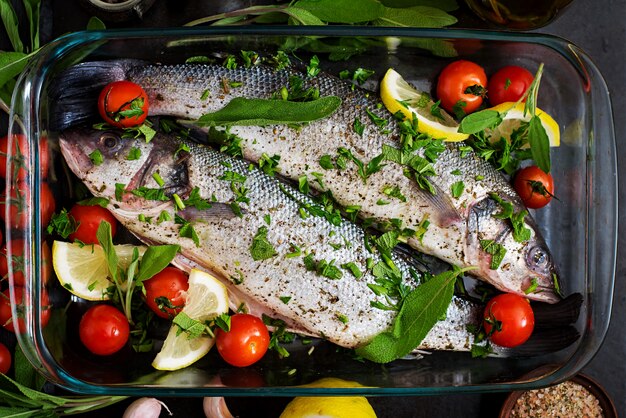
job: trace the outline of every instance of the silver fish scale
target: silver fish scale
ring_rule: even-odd
[[[519,212],[523,207],[515,192],[503,176],[473,152],[462,154],[457,143],[447,143],[446,149],[432,166],[438,175],[427,177],[438,193],[433,195],[419,188],[415,181],[406,177],[402,165],[387,161],[381,170],[370,175],[365,183],[359,174],[357,165],[350,161],[344,170],[323,170],[318,163],[324,155],[336,156],[340,147],[347,148],[357,158],[365,164],[381,153],[383,145],[398,147],[399,130],[396,121],[380,102],[376,94],[354,86],[350,82],[322,73],[312,79],[292,70],[275,71],[267,66],[229,70],[219,65],[144,65],[132,68],[127,73],[127,78],[140,84],[147,92],[151,105],[150,114],[169,115],[193,120],[222,108],[235,97],[269,98],[282,87],[288,86],[290,75],[299,75],[305,82],[305,86],[319,87],[321,96],[335,95],[343,99],[340,108],[329,117],[294,130],[287,126],[252,127],[232,127],[229,131],[242,139],[240,144],[245,159],[258,162],[263,155],[280,156],[279,168],[281,175],[294,181],[306,175],[313,190],[330,191],[341,206],[360,206],[359,216],[385,222],[396,218],[405,227],[416,230],[426,218],[430,224],[421,240],[410,238],[408,243],[411,247],[461,267],[480,266],[471,272],[504,291],[523,293],[525,278],[538,275],[528,270],[524,255],[527,247],[510,238],[511,225],[502,219],[486,224],[479,230],[471,230],[480,225],[472,219],[471,209],[494,192],[513,203]],[[507,267],[493,270],[483,260],[484,254],[477,239],[478,234],[482,240],[506,237],[507,254],[501,265]],[[387,196],[383,190],[396,186],[406,201]],[[463,191],[458,198],[452,196],[451,188],[458,181],[463,181]],[[364,127],[363,135],[357,134],[352,126],[355,119],[359,119]],[[385,126],[381,128],[372,121],[368,111],[384,121]],[[323,186],[315,180],[315,173],[323,174]],[[552,279],[547,276],[541,279],[548,286]],[[539,298],[550,292],[529,295]],[[228,87],[232,81],[238,83],[240,87]],[[201,99],[205,92],[209,93],[207,100]]]

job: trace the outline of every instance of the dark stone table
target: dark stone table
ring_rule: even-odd
[[[537,31],[561,36],[578,45],[592,57],[602,72],[612,93],[618,153],[626,133],[626,118],[623,110],[626,106],[626,97],[623,93],[626,85],[626,0],[575,0],[557,21]],[[616,287],[611,325],[605,342],[593,361],[582,371],[597,379],[607,390],[612,397],[620,414],[626,413],[626,318],[626,285],[625,276],[626,264],[621,250],[618,256]],[[425,397],[383,397],[370,399],[379,417],[496,417],[506,394],[467,394],[455,396]],[[177,26],[194,18],[208,15],[200,12],[202,2],[183,0],[159,0],[144,17],[143,21],[130,22],[126,25],[149,26]],[[54,36],[71,31],[84,29],[89,14],[78,7],[76,1],[54,0],[47,4],[44,11],[43,35]],[[267,398],[241,398],[235,402],[242,417],[278,416],[289,399]],[[163,398],[177,417],[202,417],[201,399]],[[94,417],[106,417],[121,416],[127,402],[88,415]],[[454,14],[461,17],[460,27],[476,27],[482,24],[465,10]],[[626,178],[626,165],[620,163],[619,172],[621,178]],[[620,233],[619,246],[623,248],[626,234]],[[619,197],[624,202],[624,188],[620,186]],[[242,7],[251,2],[237,1],[238,6]],[[620,215],[621,231],[626,223]]]

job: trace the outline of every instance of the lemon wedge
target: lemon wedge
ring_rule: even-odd
[[[54,241],[52,247],[52,257],[53,267],[61,285],[73,294],[81,298],[92,301],[107,300],[108,296],[106,290],[112,284],[108,277],[108,267],[106,257],[102,248],[98,245],[80,245],[76,243],[71,243],[60,241]],[[130,245],[115,245],[115,250],[118,256],[119,265],[126,269],[131,262],[134,246]],[[146,250],[146,246],[137,246],[140,258]]]
[[[400,111],[407,119],[412,119],[414,113],[417,117],[418,121],[417,126],[418,131],[429,135],[436,139],[443,139],[446,141],[461,141],[467,139],[469,135],[458,132],[458,123],[447,113],[443,109],[439,109],[441,117],[435,116],[431,110],[435,103],[424,93],[417,90],[404,80],[401,75],[392,69],[388,69],[380,84],[380,94],[382,102],[389,111],[394,114]]]
[[[322,418],[326,417],[331,418],[375,418],[377,415],[365,397],[295,397],[287,406],[279,418]],[[334,378],[324,378],[301,387],[313,387],[322,388],[335,387],[340,388],[359,387],[363,387],[360,383]]]
[[[528,122],[532,118],[530,114],[524,115],[525,103],[504,102],[489,109],[502,113],[507,112],[501,124],[494,129],[486,131],[493,141],[496,141],[503,137],[509,141],[511,135],[514,130],[518,129],[522,122]],[[556,147],[560,146],[560,131],[558,123],[547,113],[536,107],[536,113],[544,128],[549,139],[550,147]]]
[[[190,272],[186,303],[182,311],[193,320],[206,321],[228,312],[229,303],[227,289],[218,279],[207,273],[199,270],[194,269]],[[172,325],[165,340],[162,348],[151,364],[155,369],[172,371],[181,369],[190,365],[198,360],[208,353],[214,344],[214,338],[205,336],[189,339],[185,332],[180,332],[180,328],[176,325]]]

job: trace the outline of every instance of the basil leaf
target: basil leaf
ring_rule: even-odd
[[[163,245],[159,246],[149,246],[146,250],[141,260],[139,267],[139,271],[136,278],[136,282],[141,282],[149,279],[160,272],[166,267],[167,267],[174,258],[180,249],[180,245]]]
[[[533,116],[529,123],[528,137],[533,159],[544,172],[549,173],[551,168],[549,139],[541,122],[538,116]]]
[[[349,2],[339,0],[300,0],[295,3],[294,6],[308,11],[316,16],[324,22],[335,23],[344,23],[349,24],[367,22],[380,18],[384,12],[384,6],[376,0],[359,0],[357,7]]]
[[[356,349],[356,354],[377,363],[387,363],[402,357],[409,353],[418,346],[430,330],[445,313],[452,299],[456,278],[463,271],[457,269],[439,274],[410,292],[405,298],[401,308],[395,319],[391,329],[378,335],[366,345]]]
[[[484,130],[485,129],[494,127],[498,125],[502,122],[502,115],[498,112],[494,110],[483,110],[466,116],[461,122],[459,128],[459,132],[469,134],[473,134]]]
[[[237,97],[233,99],[223,108],[215,112],[203,115],[198,119],[197,124],[203,126],[260,126],[303,123],[310,122],[328,117],[336,111],[341,104],[341,98],[334,96],[326,96],[315,100],[304,102],[295,102],[280,100]]]

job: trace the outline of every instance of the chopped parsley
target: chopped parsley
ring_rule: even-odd
[[[353,128],[356,133],[360,136],[362,136],[364,132],[365,126],[360,120],[357,116],[354,121],[353,124]]]
[[[289,357],[289,352],[280,344],[287,344],[293,342],[295,338],[295,334],[286,331],[286,325],[284,321],[272,318],[264,314],[262,316],[263,323],[267,326],[274,327],[270,338],[269,349],[276,351],[281,358]]]
[[[126,160],[132,161],[135,160],[139,160],[141,156],[141,151],[140,149],[136,147],[132,147],[129,151],[128,155],[126,156]]]
[[[329,155],[325,155],[320,158],[319,163],[319,164],[323,169],[328,170],[333,169],[334,165],[332,161],[332,157]]]
[[[97,148],[96,150],[89,154],[89,157],[92,163],[97,166],[101,165],[103,163],[104,159],[101,153]]]
[[[183,201],[184,205],[194,207],[199,210],[204,210],[208,209],[212,207],[211,203],[208,200],[204,199],[200,196],[199,187],[194,187],[190,193],[187,199]]]
[[[405,202],[407,201],[406,197],[402,194],[398,186],[386,186],[382,191],[384,194],[390,197],[393,197],[400,200],[400,201]]]
[[[284,304],[288,304],[289,302],[292,298],[291,296],[280,296],[279,298]]]
[[[126,185],[121,183],[116,183],[115,186],[115,197],[117,201],[122,201],[123,195],[125,193],[125,189]]]
[[[349,262],[341,265],[341,267],[349,271],[354,277],[358,279],[362,277],[364,275],[363,274],[356,264],[353,262]]]
[[[309,64],[306,69],[308,77],[314,77],[318,75],[320,71],[319,65],[320,63],[319,59],[315,54],[310,60]]]
[[[136,196],[141,197],[147,200],[160,201],[166,201],[170,200],[168,196],[165,193],[163,189],[158,189],[150,188],[143,186],[138,188],[131,191],[132,194]]]
[[[278,163],[280,159],[280,155],[275,155],[271,157],[265,153],[263,153],[258,163],[262,171],[269,176],[274,177],[276,172],[280,171],[278,167]]]
[[[388,121],[385,119],[378,116],[368,109],[366,109],[366,112],[372,122],[378,127],[382,129],[383,128],[387,125]]]
[[[252,258],[256,261],[265,260],[273,257],[277,255],[276,249],[274,247],[268,240],[267,237],[268,231],[267,227],[263,226],[258,229],[256,234],[253,238],[252,243],[250,247],[250,251]]]
[[[482,249],[489,254],[493,256],[492,257],[490,265],[490,269],[494,270],[498,269],[503,260],[505,256],[507,251],[505,247],[498,243],[493,240],[480,240],[480,244]]]
[[[304,257],[303,261],[306,269],[310,271],[314,271],[321,276],[334,280],[342,279],[343,274],[339,268],[333,263],[336,263],[334,259],[329,262],[323,259],[318,261],[314,260],[313,255],[311,253]]]
[[[525,290],[524,288],[524,293],[528,295],[529,294],[537,292],[538,284],[537,278],[532,278],[530,283],[528,287]]]
[[[451,193],[454,198],[460,198],[465,188],[465,186],[463,181],[459,181],[454,183],[451,185]]]
[[[175,223],[181,225],[179,232],[179,236],[192,239],[197,248],[200,246],[199,237],[196,232],[191,223],[186,220],[178,215],[175,215]]]
[[[62,238],[67,239],[69,235],[75,232],[78,228],[78,222],[69,214],[64,207],[58,214],[53,214],[50,222],[47,227],[47,231],[50,235],[55,232],[59,234]]]

